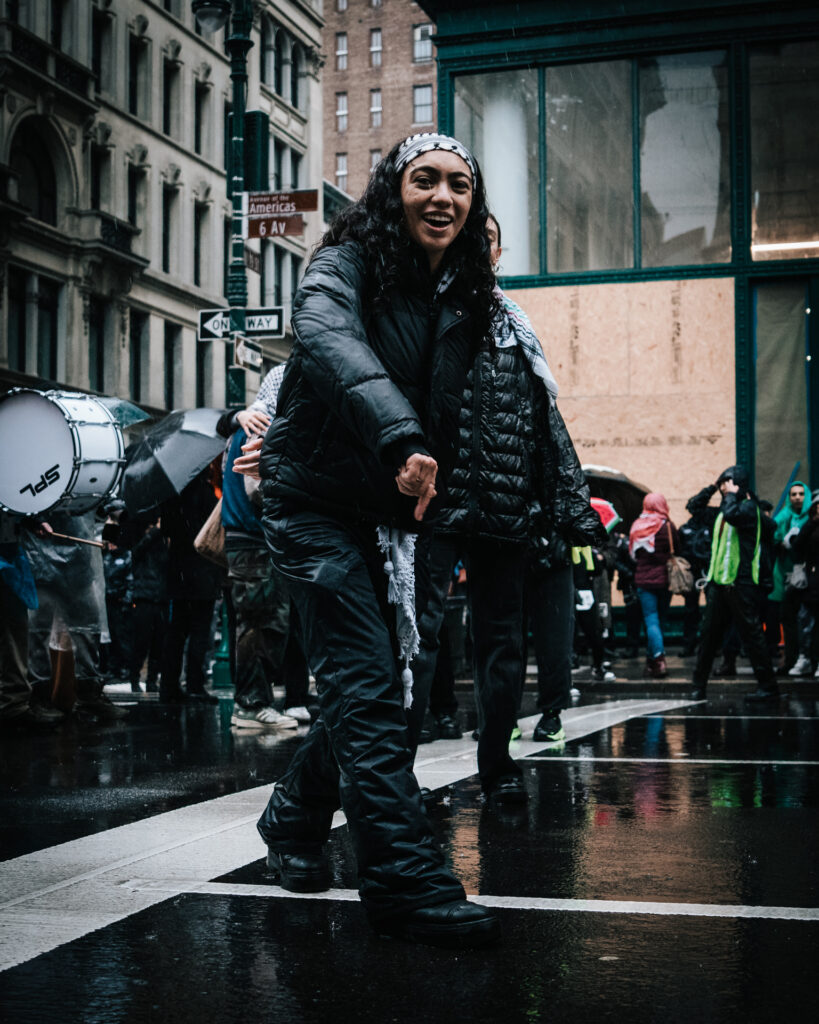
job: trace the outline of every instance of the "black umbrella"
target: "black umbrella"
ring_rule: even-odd
[[[612,503],[625,525],[627,529],[641,513],[643,497],[651,490],[647,487],[638,483],[619,471],[610,467],[588,464],[582,466],[592,496],[604,499]]]
[[[126,467],[122,478],[121,494],[130,513],[136,515],[151,510],[175,494],[179,494],[212,460],[224,450],[225,440],[216,434],[216,425],[222,411],[208,408],[199,408],[191,410],[176,410],[166,416],[140,439],[126,449]]]

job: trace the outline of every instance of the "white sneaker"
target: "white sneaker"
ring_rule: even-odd
[[[231,719],[231,724],[238,728],[254,730],[261,730],[269,728],[288,729],[299,728],[296,719],[282,714],[271,707],[264,707],[257,709],[246,709],[235,705]]]
[[[576,687],[571,687],[570,692],[570,696],[575,699],[581,696],[580,690]]]
[[[311,721],[311,714],[305,706],[293,706],[295,707],[285,708],[284,715],[293,718],[298,724],[309,724]]]
[[[800,654],[797,660],[787,674],[791,677],[797,677],[811,674],[811,664],[809,659],[804,655]]]

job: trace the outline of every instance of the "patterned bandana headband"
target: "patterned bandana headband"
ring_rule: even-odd
[[[459,156],[469,167],[474,180],[477,175],[477,166],[474,158],[467,148],[454,138],[449,136],[432,133],[421,133],[409,137],[401,143],[395,161],[396,170],[400,173],[408,164],[421,154],[435,150],[442,150],[452,152]]]

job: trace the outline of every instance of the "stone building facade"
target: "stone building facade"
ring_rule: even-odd
[[[188,0],[3,0],[0,24],[0,386],[56,386],[119,395],[156,409],[224,404],[227,348],[223,341],[197,342],[198,310],[224,307],[231,207],[226,188],[226,130],[232,93],[224,30],[208,37],[196,26]],[[247,107],[268,114],[270,188],[320,187],[322,161],[320,72],[321,0],[266,0],[254,4]],[[292,290],[321,227],[321,211],[306,215],[305,236],[248,244],[248,306],[284,304],[287,323]],[[268,364],[287,355],[288,340],[264,343]]]
[[[435,26],[414,0],[325,0],[324,50],[326,58],[323,81],[324,117],[324,178],[354,198],[361,194],[372,168],[397,140],[415,132],[433,130],[437,122],[435,53],[432,38]]]

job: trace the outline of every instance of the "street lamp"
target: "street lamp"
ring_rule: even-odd
[[[230,163],[232,206],[231,233],[231,254],[228,272],[227,297],[230,308],[231,336],[244,334],[245,312],[247,304],[247,276],[244,258],[244,245],[242,211],[242,201],[245,188],[245,163],[244,144],[247,77],[247,53],[253,44],[250,38],[252,23],[252,0],[192,0],[191,9],[204,32],[216,32],[230,20],[230,29],[226,45],[230,59],[232,87],[232,127],[230,143]]]

